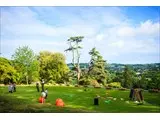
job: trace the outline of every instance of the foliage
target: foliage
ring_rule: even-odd
[[[118,88],[122,88],[121,83],[119,82],[111,82],[113,83],[109,83],[108,86],[109,87]]]
[[[95,87],[100,87],[100,84],[96,81],[98,80],[91,80],[91,83],[90,84]]]
[[[106,80],[107,76],[105,69],[105,61],[104,61],[102,56],[100,54],[96,49],[97,48],[93,48],[89,53],[91,55],[91,59],[90,61],[88,75],[92,78],[96,80],[97,80],[98,83],[101,83],[105,85],[106,84]]]
[[[158,70],[151,70],[147,71],[147,72],[143,74],[143,78],[144,76],[143,80],[146,84],[145,85],[147,89],[160,89],[160,70],[156,71]]]
[[[135,73],[135,72],[128,67],[130,66],[125,66],[123,74],[123,78],[122,85],[123,87],[128,88],[132,87],[132,86],[134,82],[135,80],[136,82],[135,78],[136,80]]]
[[[38,58],[40,65],[40,78],[45,80],[45,82],[52,81],[54,81],[58,83],[64,83],[65,81],[65,77],[66,75],[69,71],[69,69],[65,62],[65,58],[63,54],[59,53],[54,53],[46,51],[42,51],[42,53],[41,51]]]
[[[10,82],[16,82],[18,78],[18,74],[17,74],[15,69],[14,68],[11,64],[11,61],[7,60],[6,58],[0,57],[0,83],[5,83],[6,84]]]
[[[110,72],[107,70],[105,70],[107,76],[106,81],[106,83],[117,82],[115,81],[114,80],[116,76],[115,74]]]
[[[74,67],[74,69],[77,73],[77,83],[78,85],[81,75],[81,71],[79,63],[80,56],[79,49],[83,48],[78,44],[81,42],[83,41],[81,40],[85,37],[81,36],[77,36],[75,37],[70,37],[68,40],[69,44],[69,48],[64,51],[68,52],[66,51],[72,51],[72,63]],[[76,62],[75,60],[76,57]]]
[[[33,51],[27,46],[25,46],[17,48],[15,52],[12,56],[13,61],[13,65],[19,74],[20,80],[20,82],[23,82],[27,83],[27,84],[32,82],[38,80],[39,76],[39,64],[37,60],[37,58]]]

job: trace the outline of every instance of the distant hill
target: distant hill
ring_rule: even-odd
[[[118,72],[124,71],[123,70],[125,66],[126,65],[127,65],[134,70],[138,72],[146,71],[147,70],[152,69],[156,70],[160,70],[160,63],[145,64],[121,64],[114,63],[110,64],[106,64],[105,68],[110,71],[115,72],[119,71]],[[89,66],[89,64],[87,63],[80,63],[80,68],[83,69],[87,69]],[[66,65],[68,65],[70,69],[74,67],[73,66],[70,62],[69,64]]]

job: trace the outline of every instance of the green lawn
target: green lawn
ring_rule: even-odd
[[[91,112],[112,113],[139,113],[156,112],[160,113],[160,93],[153,93],[143,92],[144,98],[146,103],[142,105],[138,105],[130,100],[128,104],[124,101],[128,101],[129,91],[109,90],[102,89],[98,88],[89,88],[89,90],[84,92],[84,88],[68,87],[47,87],[48,89],[49,94],[45,104],[42,104],[38,103],[38,99],[40,95],[41,94],[37,92],[35,87],[31,86],[17,86],[17,92],[13,93],[8,93],[8,88],[7,86],[5,87],[0,87],[0,112],[28,112],[42,112],[49,113],[47,112],[58,113],[81,112]],[[58,98],[62,98],[65,103],[65,107],[61,108],[55,106],[55,100]],[[94,98],[96,94],[98,94],[103,97],[105,97],[105,99],[100,98],[99,105],[100,106],[94,106],[93,103],[93,98]],[[108,100],[106,98],[106,92],[107,92],[109,96],[117,98],[117,100],[112,100],[109,104],[104,101]],[[120,98],[122,98],[125,100],[120,100]]]

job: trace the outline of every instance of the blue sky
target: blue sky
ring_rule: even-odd
[[[83,47],[81,51],[81,55],[80,62],[89,62],[90,58],[88,52],[94,47],[96,47],[103,57],[109,63],[125,63],[129,64],[138,63],[154,63],[160,62],[160,36],[159,32],[160,30],[159,19],[160,11],[160,7],[1,7],[1,50],[2,56],[10,59],[16,48],[20,46],[28,45],[37,54],[41,51],[46,50],[54,52],[59,52],[63,53],[66,57],[66,62],[70,63],[72,58],[71,53],[65,53],[64,50],[68,48],[67,39],[72,36],[84,36],[83,42],[81,43]]]

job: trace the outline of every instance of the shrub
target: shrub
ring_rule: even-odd
[[[95,80],[92,80],[90,84],[96,88],[99,88],[100,87],[99,83]]]
[[[47,83],[50,84],[55,85],[57,83],[55,81],[51,80]]]
[[[157,89],[149,89],[148,91],[151,93],[158,93],[160,91]]]
[[[119,88],[119,90],[128,90],[125,88]]]
[[[112,87],[110,87],[106,86],[107,91],[108,90],[112,89]]]
[[[75,87],[79,87],[78,83],[77,85],[76,83]]]
[[[121,88],[122,87],[120,82],[113,82],[109,84],[108,83],[108,87],[119,88]]]

